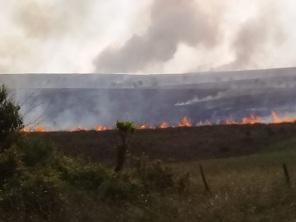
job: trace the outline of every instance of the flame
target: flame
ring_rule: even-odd
[[[99,132],[108,130],[109,128],[103,125],[97,125],[95,129],[95,131]]]
[[[231,118],[227,119],[223,121],[220,121],[220,124],[231,125],[250,125],[262,123],[268,123],[268,121],[263,121],[263,118],[259,116],[252,114],[252,115],[244,117],[240,120],[235,120]],[[296,118],[285,115],[287,116],[280,117],[277,112],[272,111],[271,114],[269,123],[275,124],[288,123],[296,123]],[[104,131],[112,129],[112,128],[102,125],[97,125],[95,128],[91,129],[87,128],[79,127],[72,129],[67,130],[65,131],[76,132],[87,131],[94,130],[98,132]],[[161,122],[158,126],[154,127],[146,123],[137,125],[137,129],[152,129],[159,128],[163,129],[171,127],[175,127],[174,126],[167,122]],[[50,130],[46,128],[41,126],[36,126],[38,127],[26,127],[21,130],[21,132],[28,133],[37,132],[41,133],[45,132],[49,132]],[[179,122],[177,126],[178,127],[191,127],[193,126],[192,122],[190,118],[185,116]],[[213,123],[207,120],[203,122],[201,121],[195,124],[197,126],[213,125]]]
[[[223,122],[227,125],[251,125],[260,123],[264,123],[262,122],[262,118],[259,116],[257,116],[253,114],[249,115],[251,116],[243,117],[241,120],[237,121],[231,118],[229,119],[227,119]]]
[[[33,127],[26,127],[20,130],[22,132],[28,133],[33,132],[37,132],[41,133],[49,131],[45,128],[40,126],[36,127],[35,128]]]
[[[272,118],[272,123],[276,124],[285,123],[292,123],[296,122],[296,118],[290,117],[289,116],[279,117],[279,116],[276,112],[272,112],[271,114]]]
[[[183,117],[180,121],[178,125],[178,127],[192,127],[192,123],[190,119],[189,118],[185,116],[186,117]]]
[[[142,123],[144,124],[136,124],[136,128],[139,129],[152,129],[155,128],[150,125],[146,123]]]
[[[171,127],[169,126],[171,125],[167,122],[161,122],[159,126],[159,128],[164,129]]]
[[[233,125],[238,124],[238,122],[231,118],[232,119],[227,119],[223,122],[227,125]]]
[[[253,115],[248,116],[250,117],[246,117],[242,118],[242,119],[241,123],[244,124],[249,124],[251,125],[261,123],[262,121],[261,117]]]

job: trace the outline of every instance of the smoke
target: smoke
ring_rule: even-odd
[[[256,16],[245,21],[237,32],[235,36],[233,41],[230,46],[231,50],[234,54],[234,60],[230,63],[223,66],[223,69],[233,70],[234,69],[243,69],[251,67],[254,68],[261,67],[265,66],[264,61],[264,57],[270,56],[275,48],[279,48],[285,39],[285,35],[284,31],[279,22],[279,14],[275,6],[275,2],[273,1],[268,3],[270,5],[262,5],[259,9]]]
[[[190,46],[202,45],[207,48],[211,48],[217,44],[219,35],[219,25],[217,21],[214,20],[217,18],[209,19],[207,13],[196,6],[195,0],[158,0],[153,3],[150,14],[151,19],[151,23],[145,34],[141,35],[135,34],[120,48],[107,47],[95,60],[96,72],[105,72],[126,73],[142,71],[148,66],[157,63],[163,63],[169,61],[175,54],[180,43],[184,43]]]
[[[0,73],[88,73],[92,72],[121,73],[177,73],[216,70],[223,70],[295,66],[296,35],[293,22],[296,18],[295,0],[258,0],[210,0],[206,1],[200,0],[111,0],[107,1],[99,0],[52,0],[48,1],[40,0],[0,0]]]
[[[74,72],[78,65],[82,67],[86,65],[77,63],[75,60],[85,57],[84,52],[81,48],[82,42],[85,42],[83,47],[89,47],[85,40],[85,36],[91,39],[89,32],[94,29],[88,25],[89,21],[93,19],[94,11],[100,14],[100,10],[96,6],[101,1],[87,0],[82,1],[78,0],[53,0],[49,1],[37,0],[21,0],[23,1],[14,0],[8,1],[0,0],[1,8],[6,9],[0,12],[0,51],[1,55],[0,60],[0,73],[19,73],[38,72],[42,73],[47,72]],[[101,3],[103,9],[106,4]],[[87,58],[90,62],[92,58]],[[99,24],[96,20],[94,23]]]
[[[160,72],[165,67],[164,72],[174,72],[175,69],[194,72],[204,70],[226,70],[277,67],[282,65],[279,63],[287,64],[280,60],[287,50],[280,47],[287,41],[288,35],[285,31],[282,18],[285,17],[285,3],[279,3],[273,0],[269,0],[268,2],[256,1],[250,3],[243,1],[225,1],[222,7],[218,1],[211,0],[206,3],[196,0],[154,0],[150,10],[150,24],[145,33],[139,34],[135,34],[120,47],[109,46],[99,53],[94,62],[95,68],[95,72],[120,73],[147,72]],[[289,46],[295,45],[290,39]],[[190,60],[190,64],[183,65]],[[185,69],[179,68],[186,65]],[[215,10],[208,10],[212,7]],[[237,15],[240,11],[242,15]],[[195,61],[191,58],[195,57]],[[187,48],[183,47],[186,44]]]
[[[83,22],[90,8],[92,0],[86,0],[82,1],[78,0],[66,0],[62,1],[54,0],[50,1],[30,0],[21,0],[17,5],[15,9],[13,17],[16,23],[21,29],[28,37],[44,39],[55,37],[63,37],[71,33],[72,30],[79,29],[83,24]]]

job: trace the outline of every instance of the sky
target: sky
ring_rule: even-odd
[[[129,73],[138,74],[199,72],[204,71],[254,69],[296,66],[296,29],[294,28],[296,19],[296,2],[291,0],[183,0],[38,0],[0,0],[0,73]]]

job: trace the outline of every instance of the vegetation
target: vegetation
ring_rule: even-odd
[[[104,215],[97,215],[92,212],[102,208],[109,207],[113,210],[122,210],[128,206],[140,206],[144,207],[146,201],[154,195],[159,195],[164,192],[173,192],[178,189],[178,178],[173,175],[170,171],[159,162],[145,162],[139,159],[135,160],[134,168],[125,171],[120,174],[116,174],[111,170],[99,164],[71,158],[67,157],[56,151],[53,145],[46,143],[42,140],[24,137],[18,139],[14,145],[0,154],[0,221],[82,221],[84,217],[94,222],[99,219]]]
[[[66,201],[62,204],[66,210],[67,220],[72,221],[80,221],[84,220],[93,221],[200,221],[208,222],[219,221],[291,221],[296,217],[296,161],[296,142],[295,138],[296,128],[294,124],[269,126],[260,125],[250,126],[223,126],[189,129],[173,129],[154,131],[148,130],[138,132],[130,143],[130,147],[137,156],[127,161],[125,169],[119,174],[102,167],[103,171],[91,171],[97,172],[88,177],[75,176],[61,177],[64,184],[71,184],[71,189],[65,187],[63,193],[78,201]],[[97,146],[102,147],[106,144],[111,145],[116,132],[109,131],[98,134],[94,132],[82,133],[66,133],[27,135],[31,139],[35,137],[49,138],[56,141],[60,148],[67,147],[64,136],[73,138],[75,143],[82,147],[77,154],[87,153],[87,144],[91,141]],[[149,156],[160,157],[167,153],[170,157],[174,157],[174,162],[166,158],[161,161],[136,152],[139,148],[142,152],[144,144],[150,145],[150,152],[146,150]],[[178,150],[200,156],[205,159],[200,160],[186,159],[184,155],[179,155]],[[100,186],[98,182],[94,183],[88,182],[87,178],[95,178],[95,175],[107,175]],[[204,175],[210,188],[210,192],[206,191],[199,166],[203,166]],[[212,149],[212,159],[205,156],[202,149]],[[78,165],[82,162],[72,159],[66,163]],[[97,160],[84,165],[98,166]],[[112,157],[116,152],[106,155],[102,154],[104,158]],[[202,138],[192,139],[198,133],[202,134]],[[179,146],[174,148],[174,142]],[[289,175],[288,181],[285,170]],[[242,151],[234,149],[248,149]],[[180,138],[174,138],[179,134]],[[95,150],[98,154],[101,150]],[[227,139],[232,135],[231,140]],[[187,145],[192,142],[192,146]],[[259,149],[254,151],[254,147]],[[74,154],[65,149],[70,154]]]
[[[118,147],[117,154],[117,159],[116,163],[115,172],[117,172],[121,171],[124,165],[126,159],[126,155],[128,148],[128,140],[130,136],[134,133],[136,128],[135,127],[133,123],[134,122],[126,121],[117,121],[116,126],[119,132],[119,134],[121,139],[121,143]]]
[[[119,174],[115,173],[111,169],[96,163],[68,157],[58,152],[52,144],[47,143],[42,140],[29,138],[25,136],[17,141],[13,146],[0,154],[0,221],[135,221],[249,221],[291,221],[296,215],[296,165],[295,161],[296,151],[292,148],[248,156],[223,159],[204,160],[200,162],[183,162],[167,164],[159,160],[151,160],[145,155],[133,158],[129,166]],[[211,193],[206,192],[199,170],[199,164],[203,165],[205,174],[211,189]],[[285,163],[290,175],[290,185],[286,182],[285,173],[282,168],[282,163]]]
[[[2,150],[9,146],[11,141],[13,140],[12,138],[18,131],[20,129],[23,127],[22,119],[19,113],[20,107],[13,102],[8,96],[8,94],[7,90],[3,84],[0,88],[0,149]]]

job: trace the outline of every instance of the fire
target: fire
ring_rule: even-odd
[[[178,125],[178,127],[192,127],[192,123],[190,119],[189,118],[185,116],[186,117],[183,117],[180,121]]]
[[[147,124],[141,124],[136,127],[139,129],[147,129],[152,128]]]
[[[238,124],[238,122],[231,118],[232,119],[226,119],[225,122],[226,125],[231,125]]]
[[[259,116],[253,115],[252,113],[252,115],[245,117],[244,116],[241,120],[237,121],[231,118],[229,119],[227,119],[223,122],[227,125],[251,125],[255,124],[262,123],[262,118]]]
[[[261,121],[261,117],[253,115],[248,116],[250,117],[244,117],[241,122],[243,124],[249,124],[253,125],[254,124],[261,123],[262,119]]]
[[[95,129],[95,131],[100,132],[101,131],[105,131],[109,129],[108,127],[101,125],[97,125]]]
[[[235,120],[231,118],[230,118],[215,124],[236,125],[247,125],[270,123],[274,124],[287,123],[296,123],[296,118],[285,115],[287,116],[280,117],[276,112],[272,111],[268,122],[268,118],[264,118],[265,122],[262,117],[253,114],[249,116],[244,117],[240,120]],[[67,131],[74,132],[87,131],[94,130],[98,132],[104,131],[113,129],[103,125],[97,125],[96,127],[91,129],[89,128],[78,127],[73,129],[65,130]],[[172,127],[176,127],[167,122],[161,122],[159,125],[154,127],[146,123],[137,125],[137,129],[152,129],[159,128],[163,129]],[[36,127],[26,127],[21,130],[21,132],[27,133],[38,132],[40,133],[52,131],[42,126],[38,126]],[[185,116],[179,122],[177,126],[178,127],[191,127],[193,126],[192,122],[190,118]],[[194,125],[198,126],[213,125],[213,123],[207,120],[208,121],[199,122]]]
[[[21,128],[21,132],[29,133],[32,132],[37,132],[41,133],[49,131],[45,128],[40,126],[39,126],[34,128],[32,127],[26,127],[22,129]]]
[[[170,124],[166,122],[161,122],[159,126],[159,128],[164,129],[171,127],[170,126]]]
[[[296,122],[296,118],[290,117],[289,116],[279,117],[279,116],[276,112],[272,112],[271,114],[272,118],[272,123],[276,124],[285,123],[292,123]]]

